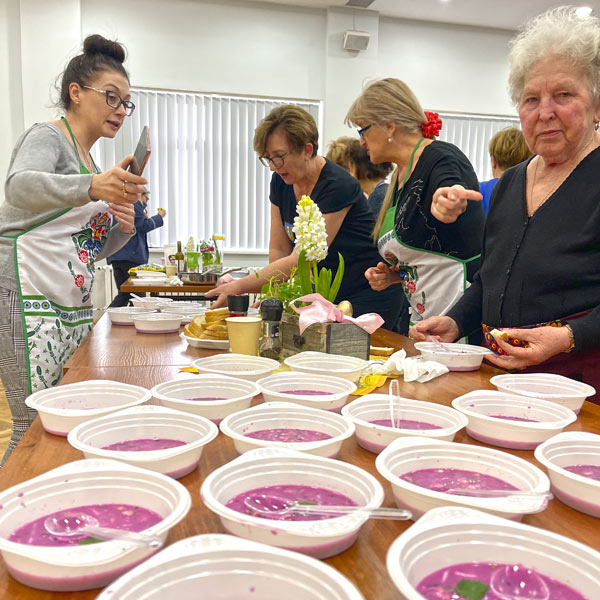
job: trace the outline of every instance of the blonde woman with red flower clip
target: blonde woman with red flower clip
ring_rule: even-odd
[[[397,79],[389,78],[371,82],[349,109],[345,122],[359,127],[359,135],[373,163],[392,162],[396,167],[372,234],[384,261],[366,270],[365,275],[373,289],[379,291],[400,283],[411,306],[411,321],[415,323],[433,315],[443,315],[462,295],[478,268],[485,217],[480,202],[477,177],[467,157],[454,145],[434,139],[441,127],[441,121],[436,113],[424,112],[414,94],[405,83]]]

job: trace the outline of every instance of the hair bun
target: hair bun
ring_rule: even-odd
[[[102,55],[111,57],[120,63],[123,63],[126,55],[124,46],[116,41],[109,40],[98,34],[94,34],[89,36],[84,40],[83,47],[84,54],[89,56],[94,55]]]

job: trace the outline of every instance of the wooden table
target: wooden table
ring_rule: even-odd
[[[208,350],[187,348],[176,334],[162,335],[136,334],[134,327],[110,326],[106,314],[72,358],[61,385],[91,379],[110,379],[150,387],[170,379],[194,376],[180,372],[180,366],[188,364],[193,358],[211,354]],[[354,583],[368,600],[396,600],[400,597],[386,571],[385,560],[387,550],[396,537],[410,526],[411,522],[370,520],[362,527],[357,542],[346,551],[325,561],[339,570]],[[70,446],[64,438],[45,433],[37,418],[0,473],[0,489],[5,489],[70,461],[81,459],[81,454]],[[201,504],[199,493],[201,482],[209,473],[237,456],[231,440],[221,433],[203,452],[198,469],[181,479],[192,496],[192,507],[185,519],[170,531],[169,542],[202,533],[223,532],[219,519]],[[476,389],[492,388],[488,378],[500,371],[484,365],[479,371],[464,373],[449,373],[425,384],[399,382],[402,395],[447,405],[457,396]],[[600,550],[599,520],[575,511],[554,498],[544,512],[524,517],[523,522],[562,534]],[[96,597],[98,590],[73,593],[56,593],[34,590],[20,584],[11,578],[1,562],[0,567],[0,598],[13,600],[34,599],[86,600]],[[375,455],[360,448],[352,438],[344,442],[339,458],[367,470],[381,482],[385,490],[384,506],[395,506],[389,483],[379,476],[374,465]],[[600,406],[586,402],[577,421],[566,429],[600,433]],[[381,331],[373,335],[373,345],[404,347],[409,355],[415,353],[412,342],[406,338],[389,332]],[[531,451],[506,451],[537,464]],[[457,434],[456,441],[485,446],[471,439],[463,430]]]
[[[138,294],[144,293],[148,293],[153,296],[162,296],[170,298],[186,300],[197,299],[204,299],[203,293],[216,287],[216,282],[182,283],[184,285],[156,284],[133,284],[130,277],[118,288],[122,292]]]

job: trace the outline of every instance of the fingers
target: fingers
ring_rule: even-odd
[[[204,292],[204,296],[210,298],[214,297],[214,296],[218,295],[219,292],[215,289],[217,288],[214,288]]]
[[[109,212],[112,214],[119,225],[120,230],[126,233],[131,233],[134,227],[135,213],[132,205],[119,205],[110,203],[109,208]]]
[[[451,187],[438,188],[433,195],[431,210],[432,215],[441,222],[448,223],[454,223],[466,210],[468,200],[479,201],[482,199],[482,195],[477,191],[465,189],[463,186],[457,184]]]

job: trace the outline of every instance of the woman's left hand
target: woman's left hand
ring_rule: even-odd
[[[134,227],[135,212],[132,204],[117,204],[109,203],[109,212],[114,217],[118,224],[120,231],[127,234],[132,234]]]
[[[453,223],[467,210],[467,200],[482,201],[482,194],[473,190],[465,189],[462,185],[456,184],[451,187],[443,187],[439,188],[434,192],[431,207],[431,214],[438,220],[447,224]]]
[[[530,366],[538,365],[553,356],[567,350],[570,344],[569,332],[566,327],[545,326],[531,329],[502,329],[509,337],[528,343],[527,347],[513,346],[497,336],[493,338],[507,355],[486,355],[486,360],[500,368],[509,369],[523,369]]]

